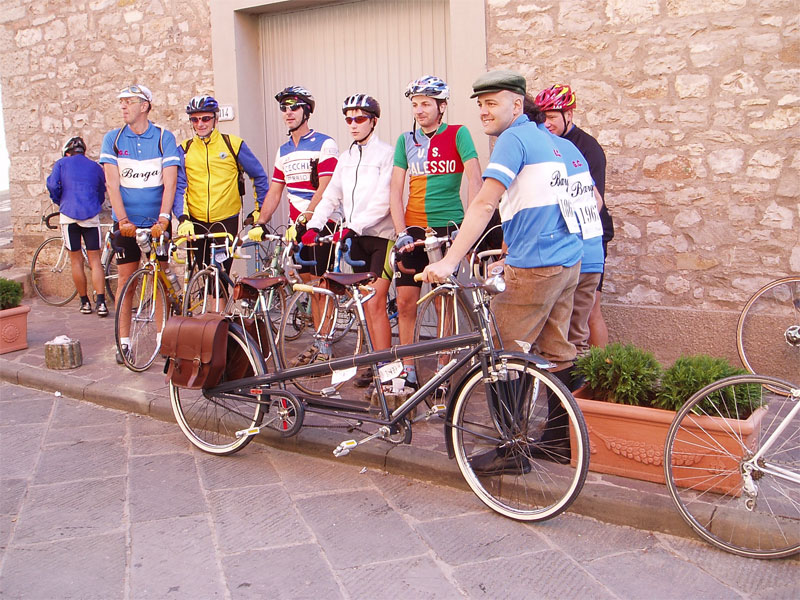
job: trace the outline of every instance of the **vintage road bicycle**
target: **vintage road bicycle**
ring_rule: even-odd
[[[500,278],[464,284],[456,282],[460,294],[467,298],[479,325],[475,331],[374,352],[366,325],[363,305],[375,292],[366,285],[374,275],[329,273],[324,276],[329,286],[348,287],[368,351],[320,363],[288,368],[277,351],[277,341],[271,329],[266,329],[270,361],[248,331],[244,317],[229,317],[226,371],[218,385],[204,390],[183,389],[170,384],[171,403],[178,424],[191,443],[210,454],[227,455],[239,451],[264,430],[291,437],[301,429],[308,413],[341,420],[366,437],[342,441],[334,450],[334,456],[344,456],[361,445],[378,439],[392,444],[411,443],[413,422],[444,415],[446,448],[475,494],[490,508],[510,518],[527,521],[541,521],[557,516],[572,504],[585,482],[589,459],[587,430],[581,412],[569,391],[545,369],[553,366],[534,355],[505,351],[492,332],[489,296],[505,288]],[[390,410],[385,385],[401,372],[403,357],[461,350],[428,381],[395,408]],[[346,387],[336,391],[334,383],[354,377],[359,367],[371,367],[376,384],[377,408]],[[238,283],[248,287],[254,305],[266,307],[265,295],[271,287],[285,284],[282,278],[243,278]],[[412,420],[412,411],[464,367],[466,371],[450,390],[447,404],[436,404]],[[331,387],[321,396],[305,394],[291,386],[293,379],[311,374],[329,376]],[[300,283],[294,287],[312,293],[315,286]]]

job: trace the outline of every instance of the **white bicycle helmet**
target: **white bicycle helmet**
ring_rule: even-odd
[[[405,91],[405,97],[410,98],[421,95],[440,100],[448,100],[450,95],[450,90],[448,85],[441,79],[435,76],[424,76],[409,83]]]
[[[347,110],[355,109],[359,109],[364,112],[369,113],[379,118],[381,113],[380,110],[380,106],[377,100],[370,96],[365,94],[356,94],[347,97],[343,102],[342,109],[342,113],[346,114]]]

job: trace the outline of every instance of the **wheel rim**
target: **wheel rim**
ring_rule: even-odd
[[[755,465],[750,460],[799,400],[790,398],[792,386],[779,380],[760,376],[738,376],[725,379],[708,386],[693,396],[677,414],[668,434],[665,451],[665,473],[669,491],[682,516],[699,535],[717,547],[744,556],[765,558],[787,556],[800,550],[800,418],[792,421],[777,441]],[[773,466],[794,473],[794,481],[777,476],[772,472]],[[737,402],[736,407],[730,409],[720,406],[723,397]],[[736,420],[722,421],[743,416],[744,411],[755,412],[749,421]]]

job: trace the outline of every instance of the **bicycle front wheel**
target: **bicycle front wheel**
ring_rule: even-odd
[[[555,378],[521,356],[500,354],[496,357],[490,378],[485,377],[481,367],[474,368],[460,385],[455,396],[451,422],[446,425],[459,467],[471,489],[488,507],[509,518],[526,521],[542,521],[555,517],[569,507],[581,491],[587,474],[589,459],[588,432],[578,405],[567,389]]]
[[[218,279],[216,269],[210,267],[199,271],[192,276],[185,291],[183,301],[183,316],[196,316],[207,312],[224,313],[228,304],[228,293],[226,285]]]
[[[72,278],[69,252],[64,245],[62,237],[58,236],[49,238],[42,242],[35,252],[32,260],[30,276],[32,286],[37,295],[46,303],[58,306],[66,304],[76,297],[77,291]]]
[[[105,264],[103,266],[104,269],[105,285],[107,301],[113,303],[116,295],[118,278],[118,267],[112,252],[106,260]]]
[[[665,446],[665,475],[670,494],[685,521],[704,539],[718,548],[743,556],[755,558],[780,558],[800,552],[800,415],[787,422],[787,414],[800,403],[800,389],[776,378],[754,375],[744,375],[722,379],[696,392],[677,413],[668,433]]]
[[[747,370],[752,373],[792,380],[800,371],[800,276],[792,276],[772,281],[756,292],[746,304],[741,313],[737,326],[737,348],[742,362]]]
[[[175,417],[182,431],[193,445],[210,454],[227,455],[236,452],[250,443],[254,435],[236,434],[262,424],[263,416],[262,405],[252,400],[246,400],[231,394],[216,394],[206,390],[193,390],[176,387],[170,383],[170,398]],[[230,324],[227,337],[226,368],[221,382],[262,375],[266,372],[263,359],[254,341],[237,324]]]
[[[156,277],[152,269],[145,267],[134,272],[123,288],[117,303],[115,318],[115,334],[118,352],[122,356],[124,364],[133,371],[140,372],[149,368],[157,358],[160,347],[160,335],[169,315],[169,305],[163,285]],[[122,348],[121,337],[121,326],[123,319],[130,319],[130,343],[127,349]]]
[[[310,295],[305,292],[296,292],[290,298],[280,325],[278,336],[278,351],[284,367],[293,367],[327,362],[334,358],[340,358],[360,353],[363,342],[363,335],[360,326],[351,327],[346,334],[341,333],[348,320],[339,318],[332,299],[326,296],[319,297],[320,323],[315,328],[310,312]],[[310,395],[319,396],[327,389],[339,389],[344,383],[333,384],[332,379],[333,371],[327,370],[319,373],[300,376],[291,379],[292,384],[300,390]],[[296,332],[294,319],[305,310],[309,310],[308,317],[309,321],[295,337],[288,336],[286,332]]]

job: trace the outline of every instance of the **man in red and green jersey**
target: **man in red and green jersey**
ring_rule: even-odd
[[[460,194],[462,175],[467,174],[469,202],[481,187],[481,172],[476,150],[470,134],[466,127],[442,123],[449,96],[449,86],[438,77],[425,76],[410,83],[405,92],[412,104],[414,123],[412,131],[403,133],[396,144],[390,194],[391,215],[398,235],[396,247],[405,268],[421,272],[428,263],[427,257],[422,247],[412,245],[414,241],[425,237],[425,228],[432,227],[440,236],[453,231],[460,225],[465,213]],[[396,281],[397,292],[399,339],[401,344],[412,343],[421,283],[413,281],[413,275],[402,273]],[[408,383],[413,386],[417,383],[412,360],[407,361],[404,372]],[[403,189],[407,172],[409,172],[409,194],[407,207],[403,207]]]

